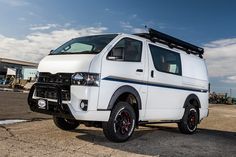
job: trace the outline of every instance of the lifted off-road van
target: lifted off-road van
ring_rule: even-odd
[[[148,33],[144,33],[131,35],[125,34],[109,34],[89,36],[74,38],[53,51],[40,62],[38,68],[38,76],[37,81],[33,86],[30,91],[28,99],[28,103],[32,111],[53,115],[53,119],[56,126],[64,130],[71,130],[77,127],[82,123],[88,126],[102,127],[105,135],[110,141],[120,142],[128,140],[131,136],[134,130],[139,124],[143,124],[163,122],[170,122],[177,123],[180,131],[187,134],[191,134],[195,132],[200,121],[208,115],[208,80],[206,64],[203,58],[204,49],[152,29],[149,29]]]

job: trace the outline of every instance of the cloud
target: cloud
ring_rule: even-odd
[[[44,33],[40,32],[32,33],[28,35],[23,39],[19,39],[7,37],[0,34],[0,56],[4,58],[8,58],[22,60],[26,61],[37,62],[49,53],[50,50],[55,48],[59,46],[70,39],[76,37],[88,35],[98,34],[102,33],[108,29],[105,27],[87,27],[89,28],[77,29],[64,29],[51,31],[50,33]]]
[[[60,25],[54,24],[48,24],[44,25],[34,25],[29,29],[34,31],[37,30],[48,30],[49,29],[58,27]]]
[[[132,14],[131,17],[133,19],[137,18],[139,16],[136,14]]]
[[[34,12],[30,11],[29,10],[28,15],[32,16],[36,16],[38,15]]]
[[[108,8],[103,9],[107,12],[109,12],[111,10]]]
[[[236,38],[233,38],[229,39],[224,39],[213,41],[207,44],[205,44],[206,47],[213,48],[224,47],[225,46],[234,45],[236,42]]]
[[[222,81],[228,83],[236,82],[236,77],[235,79],[236,74],[236,70],[235,66],[236,60],[236,38],[232,38],[230,39],[224,39],[213,41],[204,45],[205,50],[205,54],[206,62],[208,66],[209,76],[212,77],[221,77],[226,79]]]
[[[143,28],[141,28],[135,27],[128,22],[122,21],[120,21],[120,25],[123,29],[125,32],[132,33],[144,33],[148,31]]]
[[[140,28],[133,28],[132,31],[134,33],[146,33],[148,31],[146,29]]]
[[[230,76],[226,77],[223,81],[222,79],[222,82],[227,83],[234,83],[235,85],[236,81],[236,75],[234,76]]]
[[[70,27],[72,24],[68,22],[64,24],[64,27]]]
[[[121,21],[120,24],[122,28],[126,31],[134,28],[133,27],[129,22],[127,22]]]
[[[24,17],[19,17],[18,20],[21,21],[26,21],[26,18]]]
[[[30,5],[28,4],[30,3],[25,0],[0,0],[0,3],[3,3],[13,7],[18,7],[25,6]]]

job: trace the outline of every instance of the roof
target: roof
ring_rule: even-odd
[[[0,58],[0,63],[6,63],[19,65],[24,66],[36,67],[39,65],[36,63],[30,62],[17,60],[4,58]]]

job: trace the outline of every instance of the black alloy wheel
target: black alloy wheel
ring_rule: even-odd
[[[126,141],[131,137],[133,132],[134,132],[136,116],[133,108],[129,103],[125,102],[118,102],[115,106],[111,112],[111,114],[108,122],[104,122],[103,125],[103,130],[104,134],[110,141],[117,142],[122,142]]]
[[[185,112],[183,117],[178,124],[178,127],[181,132],[185,134],[192,134],[197,130],[197,126],[199,122],[199,117],[198,112],[195,106],[194,106],[190,104],[185,108]]]

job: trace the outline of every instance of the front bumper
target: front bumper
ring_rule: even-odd
[[[59,85],[50,83],[35,83],[30,90],[28,97],[28,104],[30,108],[32,111],[47,114],[52,115],[69,119],[75,119],[73,115],[71,113],[68,104],[66,104],[62,103],[62,91]],[[38,100],[43,99],[45,98],[34,97],[35,89],[38,88],[53,89],[57,91],[57,100],[55,101],[47,101],[47,105],[46,109],[40,109],[38,106]]]
[[[198,109],[200,110],[200,115],[199,119],[202,120],[204,118],[208,117],[209,115],[209,109],[207,108],[202,108]]]
[[[82,121],[108,121],[110,114],[111,111],[107,110],[98,110],[93,108],[92,110],[84,111],[75,108],[75,106],[78,106],[80,100],[79,95],[82,96],[82,93],[84,93],[84,91],[74,89],[71,95],[73,97],[73,101],[63,101],[62,98],[62,91],[59,85],[51,83],[35,83],[32,87],[29,93],[28,99],[28,103],[32,111],[47,114],[56,116],[69,119],[74,119]],[[56,90],[57,96],[56,95],[56,100],[47,99],[47,109],[40,109],[38,106],[38,100],[42,99],[46,99],[46,98],[35,97],[35,89],[39,88],[45,88],[45,90],[49,89],[53,89]],[[89,103],[93,101],[91,99],[89,99]]]

